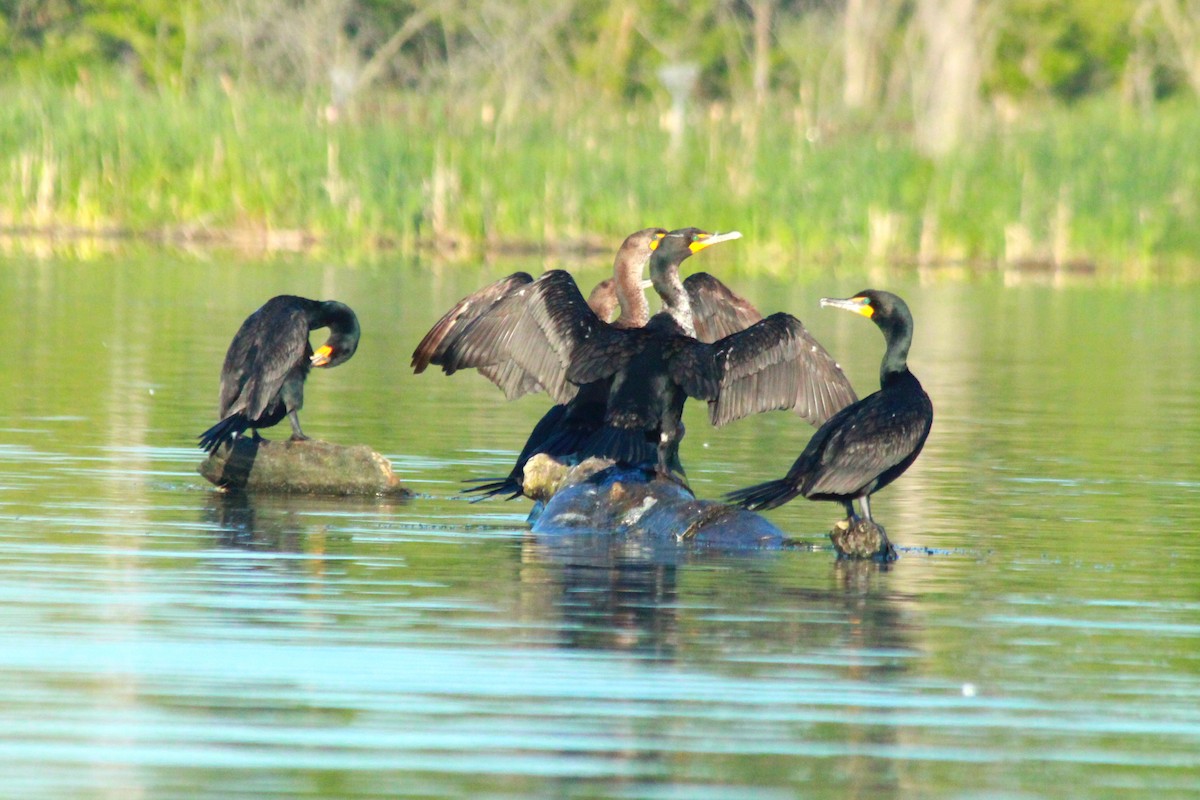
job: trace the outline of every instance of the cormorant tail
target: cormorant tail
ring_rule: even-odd
[[[597,431],[575,426],[561,428],[550,433],[544,441],[533,449],[524,459],[526,461],[535,454],[545,454],[559,459],[579,453],[588,445],[588,441]]]
[[[222,443],[227,441],[231,442],[236,437],[248,429],[249,425],[248,421],[242,413],[235,413],[223,419],[207,430],[199,436],[199,446],[208,453],[213,454],[219,448]]]
[[[739,490],[728,493],[725,498],[730,504],[754,511],[773,509],[789,501],[801,493],[793,482],[785,478],[758,484]]]
[[[460,490],[464,494],[478,494],[470,499],[472,503],[503,494],[507,494],[506,500],[514,499],[521,496],[523,492],[523,486],[513,475],[502,478],[493,478],[471,479],[463,482],[477,484]]]

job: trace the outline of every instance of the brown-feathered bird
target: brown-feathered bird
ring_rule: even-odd
[[[506,494],[514,498],[522,493],[524,465],[536,452],[561,457],[575,452],[583,441],[602,424],[608,389],[608,381],[581,387],[569,401],[553,405],[534,427],[508,476],[472,481],[481,484],[466,491],[480,493],[483,497]],[[461,333],[482,317],[495,316],[479,325],[501,333],[518,316],[524,312],[523,304],[533,278],[526,273],[515,273],[462,299],[433,326],[415,349],[412,364],[415,372],[420,373],[430,364],[445,365]],[[642,277],[651,252],[650,244],[667,233],[663,228],[646,228],[627,236],[614,259],[613,276],[597,284],[588,297],[587,304],[597,319],[618,329],[640,327],[650,318],[649,306],[644,295]],[[510,399],[541,388],[534,378],[509,359],[497,365],[482,366],[480,371],[499,386]]]
[[[710,344],[696,340],[694,307],[678,271],[683,260],[711,245],[736,238],[741,234],[711,234],[696,228],[676,230],[656,241],[650,261],[651,279],[665,306],[644,327],[622,330],[603,324],[588,307],[573,280],[565,273],[550,271],[529,286],[517,315],[483,315],[462,331],[442,366],[448,373],[463,368],[493,368],[499,364],[515,364],[562,403],[574,396],[576,386],[611,379],[602,427],[588,438],[577,455],[607,457],[628,464],[655,463],[659,475],[682,474],[677,452],[682,433],[682,407],[688,395],[709,401],[712,424],[721,425],[751,413],[790,407],[817,425],[855,397],[841,369],[795,317],[781,312]]]

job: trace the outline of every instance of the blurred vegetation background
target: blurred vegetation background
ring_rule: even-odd
[[[347,259],[426,248],[463,258],[516,249],[609,251],[625,233],[649,224],[743,230],[747,267],[775,272],[847,258],[918,264],[1018,265],[1137,273],[1166,266],[1190,272],[1200,263],[1200,0],[610,0],[428,0],[0,0],[0,223],[10,243],[23,237],[150,237],[175,242],[233,242],[264,251],[315,247]]]

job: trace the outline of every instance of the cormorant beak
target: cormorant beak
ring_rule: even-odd
[[[650,289],[653,285],[653,280],[643,280],[639,282],[639,287],[643,290]]]
[[[737,231],[731,231],[726,233],[700,234],[695,241],[690,244],[689,248],[693,254],[697,253],[701,250],[718,243],[741,238],[742,234]]]
[[[331,359],[333,351],[329,345],[323,345],[316,350],[310,359],[312,366],[320,367],[328,364]]]
[[[832,307],[852,312],[868,318],[872,317],[874,309],[870,302],[869,298],[861,296],[857,296],[848,299],[828,298],[822,298],[819,304],[823,307]]]

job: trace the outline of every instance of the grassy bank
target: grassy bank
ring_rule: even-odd
[[[151,93],[128,85],[84,86],[73,89],[8,87],[0,116],[0,225],[10,229],[154,233],[184,240],[243,235],[280,247],[313,245],[345,259],[391,248],[412,252],[425,246],[469,257],[488,249],[590,244],[607,249],[627,231],[648,224],[740,229],[748,236],[741,255],[751,268],[780,270],[837,259],[983,263],[1094,261],[1102,270],[1200,262],[1200,109],[1194,105],[1160,106],[1141,114],[1109,104],[1032,113],[1004,126],[994,123],[971,144],[937,165],[915,154],[902,127],[808,125],[789,108],[694,107],[681,149],[671,154],[657,106],[623,109],[585,97],[509,115],[502,109],[416,97],[391,97],[333,123],[293,99],[214,84],[180,95]]]

